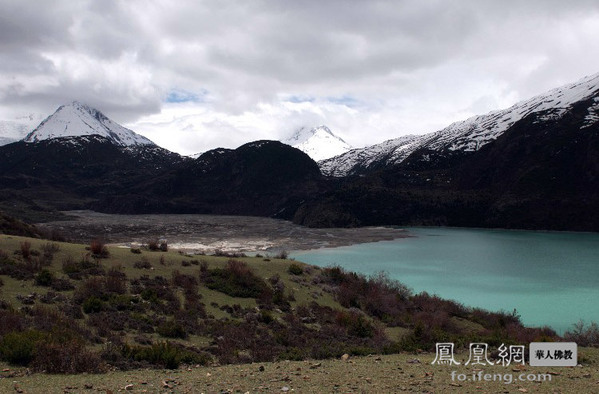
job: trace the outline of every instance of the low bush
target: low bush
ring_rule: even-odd
[[[143,256],[141,260],[134,263],[134,268],[141,269],[151,269],[152,267],[151,263],[145,258]]]
[[[211,289],[224,293],[233,297],[250,298],[272,298],[272,291],[263,279],[255,275],[251,269],[243,262],[236,260],[229,260],[225,268],[216,268],[206,271],[202,274],[202,278],[206,286]]]
[[[30,259],[32,255],[31,244],[29,241],[25,241],[20,243],[20,254],[24,260],[28,260]]]
[[[94,257],[99,258],[105,258],[109,256],[109,253],[107,248],[105,244],[102,240],[98,239],[97,239],[90,241],[90,250]]]
[[[87,350],[83,342],[76,339],[72,339],[62,343],[46,342],[38,342],[36,347],[35,356],[32,365],[34,370],[39,372],[68,374],[79,373],[96,373],[105,371],[105,367],[98,354]]]
[[[35,278],[35,281],[38,286],[51,286],[54,279],[54,275],[49,271],[45,269],[44,269],[38,273]]]
[[[56,291],[67,291],[75,289],[75,287],[68,279],[54,278],[51,283],[51,288]]]
[[[168,320],[158,326],[157,331],[161,336],[168,338],[176,338],[183,339],[187,338],[187,333],[183,327],[177,322],[172,320]]]
[[[30,329],[25,331],[15,331],[5,334],[0,341],[0,358],[7,362],[15,365],[26,366],[30,364],[34,357],[37,344],[45,338],[45,334],[37,330]]]
[[[82,308],[85,313],[87,314],[96,313],[101,311],[104,309],[104,305],[103,301],[99,298],[93,295],[89,297],[82,303]]]
[[[305,272],[304,271],[301,265],[294,263],[292,263],[288,268],[288,273],[294,275],[301,275]]]
[[[168,244],[166,240],[164,239],[154,239],[147,242],[147,248],[152,251],[161,251],[165,252],[168,251]]]
[[[204,353],[197,353],[175,346],[169,342],[154,343],[150,346],[133,346],[125,344],[121,350],[123,356],[128,359],[136,361],[144,361],[154,365],[160,366],[169,369],[177,369],[181,363],[206,365],[211,361],[211,357]]]

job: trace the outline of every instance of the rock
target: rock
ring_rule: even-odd
[[[341,360],[346,361],[348,360],[350,356],[348,355],[350,354],[345,353],[347,354],[343,354],[341,357]]]
[[[310,369],[314,369],[318,368],[323,364],[319,362],[320,363],[312,364],[310,367]]]
[[[129,384],[125,386],[124,389],[128,391],[129,391],[133,390],[134,386],[133,384]]]
[[[415,358],[414,359],[408,360],[407,363],[415,364],[419,364],[422,362],[419,359]]]
[[[89,390],[92,389],[93,389],[93,384],[84,384],[84,388]]]
[[[282,392],[287,392],[291,389],[287,386],[283,386],[281,389]]]

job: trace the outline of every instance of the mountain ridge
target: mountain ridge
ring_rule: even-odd
[[[538,121],[558,119],[574,104],[590,97],[595,97],[595,101],[589,104],[588,111],[581,129],[587,128],[599,121],[599,73],[584,77],[576,82],[567,84],[519,102],[505,109],[492,111],[483,115],[476,115],[464,120],[453,123],[438,131],[426,134],[401,137],[363,148],[355,149],[344,154],[318,162],[324,175],[339,177],[359,174],[386,166],[399,164],[418,149],[425,149],[433,152],[450,154],[455,153],[465,153],[477,151],[487,144],[495,140],[518,121],[533,113],[544,113],[545,118]]]

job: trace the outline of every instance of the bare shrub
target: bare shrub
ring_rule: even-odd
[[[143,257],[142,258],[141,260],[134,263],[134,268],[141,269],[151,269],[152,267],[151,263],[149,262],[147,258]]]
[[[31,244],[29,241],[25,241],[20,243],[20,253],[24,260],[28,261],[29,260],[30,260],[32,255],[31,250]]]
[[[109,256],[109,253],[107,248],[105,244],[102,240],[98,239],[95,239],[90,242],[90,250],[94,257],[99,258],[105,258]]]
[[[70,374],[87,372],[88,373],[96,373],[105,371],[105,366],[98,354],[92,352],[86,349],[84,344],[80,340],[72,339],[63,343],[39,342],[36,347],[33,363],[33,369],[38,372]]]
[[[152,251],[156,251],[160,250],[159,247],[159,241],[156,239],[154,239],[147,242],[147,248]]]
[[[575,342],[580,346],[599,346],[599,323],[593,322],[587,325],[581,319],[579,322],[575,323],[571,329],[565,332],[564,338],[570,341]]]

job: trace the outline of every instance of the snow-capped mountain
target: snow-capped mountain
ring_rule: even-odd
[[[353,174],[380,166],[399,164],[418,149],[424,148],[431,151],[452,153],[453,152],[472,152],[495,140],[517,122],[532,114],[539,114],[537,121],[557,120],[570,110],[574,104],[591,99],[588,105],[587,114],[580,128],[584,129],[599,121],[599,73],[583,78],[577,82],[560,87],[516,104],[506,109],[494,111],[484,115],[475,116],[460,122],[456,122],[437,132],[422,135],[402,137],[364,148],[355,149],[336,157],[318,162],[324,174],[339,177]]]
[[[34,130],[24,138],[24,142],[36,142],[44,140],[62,137],[73,137],[91,135],[99,135],[108,139],[116,145],[123,146],[155,145],[152,141],[122,126],[111,120],[99,111],[84,104],[75,101],[69,104],[60,106],[55,113],[47,118]]]
[[[333,134],[327,126],[322,125],[311,129],[304,127],[298,130],[288,139],[281,142],[299,149],[310,156],[313,160],[317,161],[324,160],[347,152],[352,148],[344,140]]]

